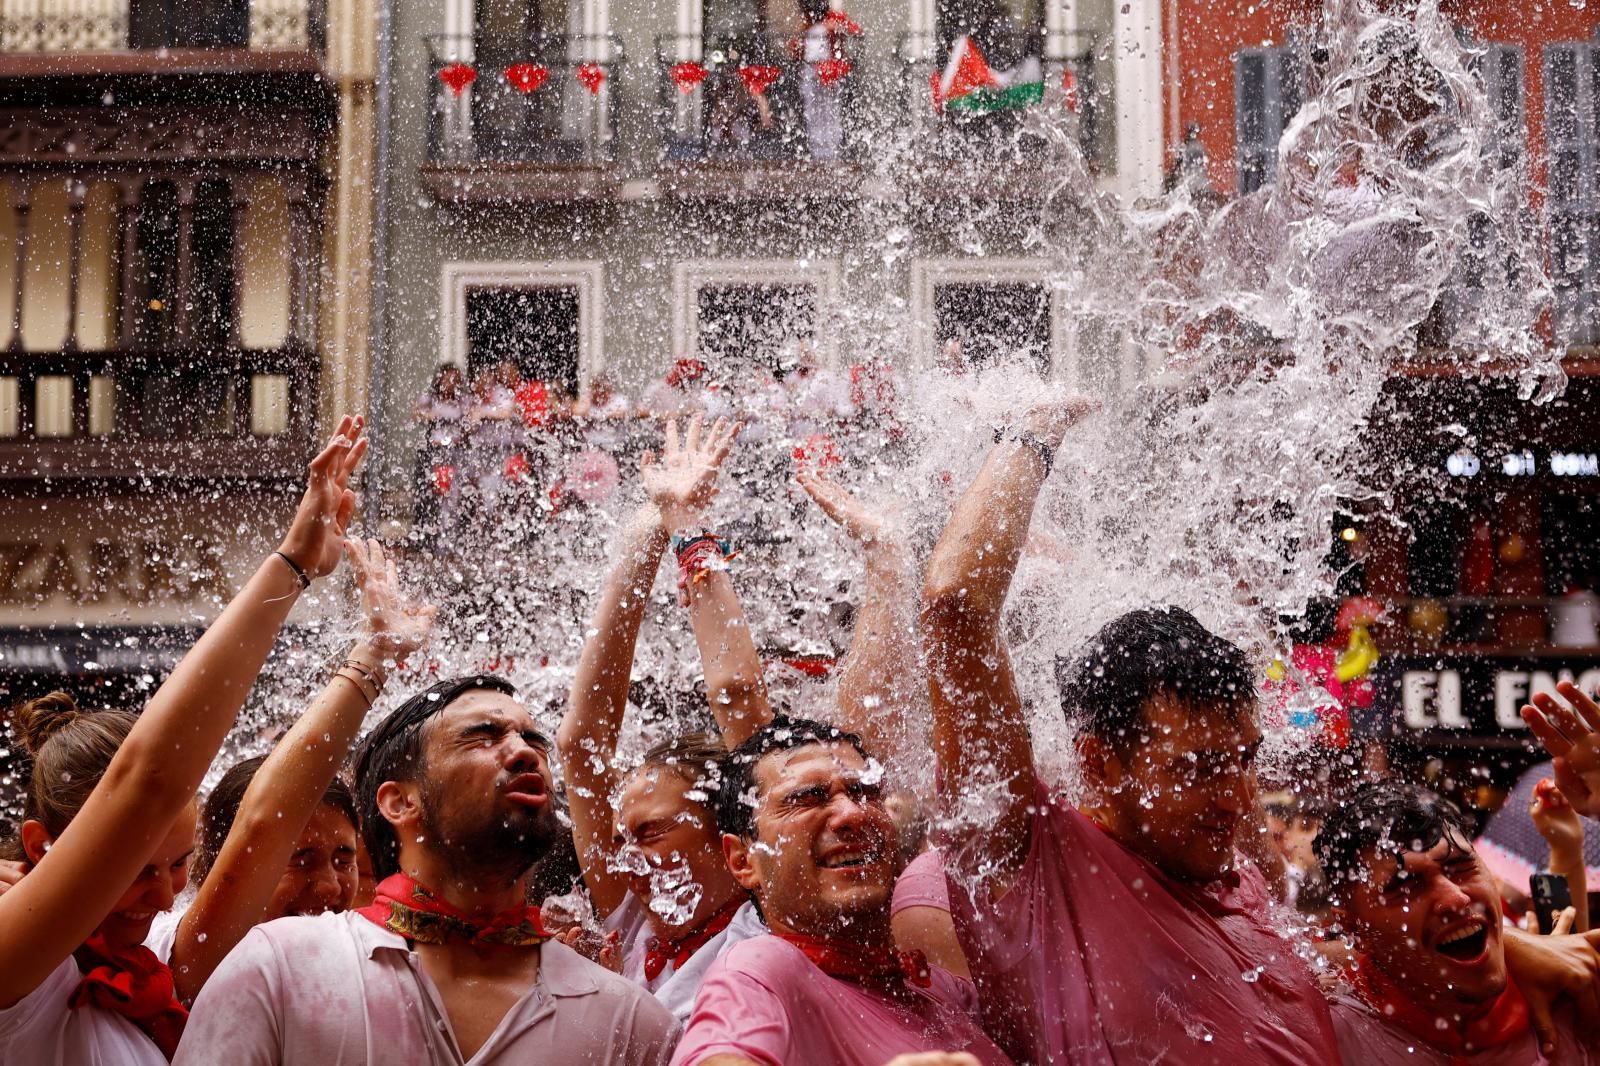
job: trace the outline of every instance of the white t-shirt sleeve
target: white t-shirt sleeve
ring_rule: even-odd
[[[224,1062],[246,1066],[282,1066],[282,1044],[278,1021],[283,1015],[282,962],[272,942],[259,926],[246,935],[209,978],[195,1002],[181,1042],[173,1062],[174,1066],[207,1066]]]

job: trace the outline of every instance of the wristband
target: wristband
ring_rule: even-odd
[[[363,697],[369,710],[374,705],[380,689],[366,665],[353,660],[347,660],[332,676],[343,678],[352,683]]]
[[[311,584],[311,580],[304,569],[285,553],[278,549],[273,554],[283,560],[286,565],[290,568],[300,583],[302,590],[308,589]]]
[[[1056,448],[1030,432],[1023,431],[1010,434],[1011,441],[1032,449],[1042,462],[1047,476],[1053,469]],[[1007,437],[1006,430],[1002,427],[996,427],[994,431],[994,442],[998,445]]]

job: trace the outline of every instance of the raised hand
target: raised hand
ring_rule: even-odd
[[[368,442],[364,434],[364,418],[347,416],[342,419],[327,445],[309,464],[307,487],[290,527],[278,549],[311,578],[325,576],[337,566],[345,533],[355,507],[355,494],[349,487],[350,478],[367,450]]]
[[[364,621],[363,642],[384,659],[400,664],[412,652],[424,646],[431,635],[436,613],[434,605],[415,603],[406,597],[400,587],[392,557],[387,556],[378,540],[346,539],[343,544],[361,594]]]
[[[1584,832],[1579,815],[1563,793],[1552,780],[1545,778],[1536,784],[1530,814],[1536,828],[1549,845],[1553,853],[1558,852],[1569,855],[1581,854]]]
[[[1101,407],[1100,400],[1078,393],[1070,393],[1063,397],[1054,398],[1040,403],[1030,409],[1023,422],[1024,429],[1052,447],[1058,447],[1071,427],[1081,422]]]
[[[676,419],[666,422],[664,451],[659,461],[648,451],[641,461],[641,476],[648,494],[660,512],[663,524],[669,531],[696,524],[717,493],[716,482],[721,467],[742,425],[719,417],[706,434],[702,434],[703,416],[697,413],[691,417],[681,444]]]
[[[796,475],[797,482],[830,519],[839,525],[854,539],[864,546],[873,545],[883,534],[887,525],[886,519],[880,514],[870,509],[846,488],[826,478],[814,470],[803,467]]]
[[[1522,716],[1553,757],[1557,786],[1576,811],[1591,818],[1600,818],[1600,706],[1571,682],[1563,681],[1556,686],[1560,699],[1548,693],[1536,693],[1531,704],[1522,707]]]

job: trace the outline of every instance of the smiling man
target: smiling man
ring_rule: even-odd
[[[1351,989],[1334,1004],[1334,1021],[1344,1062],[1368,1064],[1545,1064],[1530,1021],[1529,1010],[1507,968],[1500,917],[1501,902],[1494,880],[1473,849],[1461,812],[1451,802],[1423,789],[1395,783],[1366,786],[1329,815],[1316,844],[1340,918],[1355,939],[1359,957],[1349,971]],[[1600,1055],[1579,1041],[1569,1020],[1559,1019],[1561,1062],[1598,1063]]]
[[[643,990],[548,938],[526,896],[529,869],[549,849],[558,832],[549,791],[548,742],[506,682],[492,677],[467,677],[440,683],[410,699],[377,727],[364,745],[355,775],[366,841],[380,883],[374,905],[339,915],[287,918],[256,927],[227,958],[198,997],[176,1062],[369,1066],[401,1062],[429,1064],[550,1062],[647,1066],[667,1061],[676,1029],[666,1010]]]
[[[965,1053],[986,1066],[1010,1062],[977,1025],[966,983],[914,954],[895,951],[890,914],[893,886],[903,869],[893,822],[884,805],[880,766],[867,756],[858,737],[812,721],[779,716],[738,747],[727,759],[717,810],[728,865],[736,880],[753,894],[771,932],[734,945],[713,964],[703,983],[673,1066],[880,1066],[899,1055],[935,1052]]]

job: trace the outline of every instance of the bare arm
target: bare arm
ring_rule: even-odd
[[[862,737],[869,750],[899,766],[910,752],[927,743],[927,693],[917,626],[918,589],[909,550],[898,530],[860,502],[850,491],[809,470],[797,473],[797,481],[823,511],[865,549],[865,595],[857,611],[851,645],[842,662],[836,699],[839,726]]]
[[[1584,860],[1584,830],[1581,818],[1560,789],[1550,779],[1543,779],[1535,786],[1531,817],[1537,829],[1550,847],[1549,870],[1566,879],[1573,904],[1574,918],[1571,931],[1577,933],[1589,931],[1589,918],[1587,900],[1587,872]]]
[[[727,747],[733,748],[772,718],[762,676],[760,658],[738,597],[726,570],[708,569],[686,586],[692,628],[701,657],[709,704]],[[644,472],[647,488],[660,510],[663,527],[673,533],[699,534],[704,524],[704,514],[715,494],[716,475],[740,427],[719,418],[702,441],[702,415],[696,414],[690,419],[681,447],[675,422],[667,423],[665,452],[659,464],[648,455]]]
[[[244,795],[229,835],[177,932],[171,960],[180,999],[191,1003],[220,962],[262,917],[306,825],[332,782],[370,707],[361,688],[347,677],[336,675],[265,759]],[[402,598],[393,564],[376,540],[345,542],[362,594],[366,631],[345,658],[363,664],[381,687],[388,665],[401,662],[425,642],[432,628],[433,607],[414,607]]]
[[[603,920],[621,904],[628,890],[624,879],[608,870],[613,848],[615,814],[610,797],[617,784],[615,760],[623,724],[636,645],[649,595],[667,540],[654,507],[646,506],[636,513],[624,533],[615,566],[608,575],[575,674],[567,710],[556,736],[580,866],[596,910]]]
[[[1025,542],[1032,511],[1049,470],[1038,448],[1015,440],[996,445],[975,481],[958,504],[930,560],[924,584],[922,620],[928,658],[934,745],[940,771],[942,805],[953,810],[967,789],[997,787],[1005,802],[1000,814],[946,852],[947,862],[969,875],[983,871],[1004,891],[1026,855],[1034,780],[1031,739],[1001,631],[1001,611]],[[1067,427],[1092,409],[1086,401],[1075,399],[1029,415],[1029,433],[1050,448],[1059,444]]]
[[[225,738],[301,589],[299,578],[282,558],[268,557],[154,695],[78,815],[21,882],[0,897],[0,1008],[11,1006],[33,990],[95,931],[141,870],[180,812],[191,802],[205,772]],[[311,577],[326,575],[337,563],[343,531],[356,501],[347,484],[366,447],[361,420],[344,418],[329,445],[310,463],[308,488],[280,549]]]

